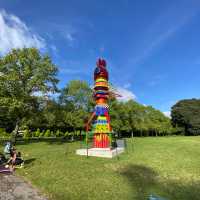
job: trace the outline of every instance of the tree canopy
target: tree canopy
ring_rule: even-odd
[[[38,102],[39,94],[42,98],[49,93],[47,92],[53,92],[57,91],[57,86],[58,80],[56,77],[57,72],[57,68],[52,62],[48,55],[43,55],[35,48],[24,48],[22,49],[14,49],[9,53],[3,57],[0,58],[0,108],[3,112],[4,116],[7,121],[11,120],[13,122],[13,126],[17,129],[21,122],[29,117],[32,117],[32,114],[37,110],[39,105]]]
[[[175,131],[171,125],[171,121],[168,117],[164,116],[164,114],[158,110],[157,110],[150,106],[144,106],[136,102],[137,101],[130,100],[127,102],[119,102],[115,100],[111,103],[110,107],[111,119],[112,126],[115,131],[130,135],[132,133],[137,136],[152,136],[167,135],[171,134]]]
[[[172,115],[172,122],[174,126],[180,128],[180,129],[184,134],[189,135],[199,135],[200,133],[200,99],[188,99],[186,100],[182,100],[176,103],[172,108],[171,117]]]
[[[92,96],[93,92],[92,90],[86,81],[76,80],[69,81],[62,89],[58,90],[57,85],[58,81],[57,76],[58,69],[52,62],[50,57],[45,54],[41,54],[36,48],[25,48],[21,49],[14,49],[6,55],[0,58],[0,127],[3,128],[10,132],[14,130],[15,134],[19,128],[27,127],[32,130],[48,130],[55,131],[60,130],[64,132],[67,131],[81,131],[85,129],[85,124],[95,105]],[[167,135],[172,134],[175,130],[171,125],[170,119],[164,116],[164,114],[150,106],[145,106],[133,100],[126,102],[120,102],[115,99],[111,99],[109,103],[110,108],[111,122],[114,131],[122,135],[148,136]],[[58,92],[56,98],[48,94],[55,92]],[[50,135],[50,131],[47,131],[46,135]],[[193,119],[193,123],[199,123]]]

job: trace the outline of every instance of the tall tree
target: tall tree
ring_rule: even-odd
[[[79,130],[84,128],[85,118],[87,118],[89,114],[93,108],[94,103],[92,97],[92,90],[87,83],[88,82],[77,80],[71,80],[61,92],[61,94],[59,98],[60,104],[62,105],[65,112],[64,116],[65,116],[63,120],[64,120],[66,125],[69,129],[74,130],[79,129]]]
[[[186,100],[182,100],[178,102],[173,106],[171,111],[172,121],[173,125],[182,129],[185,134],[190,135],[199,135],[200,133],[200,99],[188,99]]]
[[[86,81],[76,80],[72,80],[65,86],[61,92],[60,98],[60,103],[66,105],[72,102],[76,109],[81,108],[87,110],[91,108],[91,105],[93,101],[92,98],[92,89],[91,89]]]
[[[58,79],[56,78],[57,72],[57,68],[52,62],[49,56],[41,54],[36,48],[25,48],[21,49],[14,49],[9,53],[3,57],[0,58],[0,108],[6,110],[8,116],[14,120],[15,124],[15,129],[14,133],[17,134],[20,124],[25,117],[28,117],[31,112],[39,106],[37,102],[38,95],[45,97],[49,92],[53,92],[57,91],[56,83],[58,83]]]

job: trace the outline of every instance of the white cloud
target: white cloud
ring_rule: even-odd
[[[148,27],[150,28],[146,30],[145,38],[143,40],[143,44],[144,45],[140,44],[141,48],[137,55],[135,55],[132,61],[133,64],[137,65],[142,62],[143,62],[149,57],[158,49],[159,49],[162,44],[165,43],[185,26],[196,16],[197,16],[199,12],[199,8],[198,1],[190,2],[191,1],[186,1],[181,4],[177,5],[173,7],[170,6],[169,8],[162,12],[161,11],[162,14]],[[179,7],[179,12],[177,12],[177,7]]]
[[[126,83],[126,85],[125,83],[123,87],[126,89],[131,87],[131,83]]]
[[[136,95],[131,91],[125,88],[119,87],[115,88],[117,89],[117,93],[122,96],[117,98],[117,99],[121,101],[127,101],[132,99],[136,99]]]
[[[74,41],[74,38],[71,33],[66,33],[65,36],[66,39],[71,42]]]
[[[56,46],[55,45],[51,45],[50,47],[52,51],[56,52],[56,54],[58,50]]]
[[[55,41],[55,38],[59,38],[63,40],[63,42],[67,41],[67,45],[71,46],[72,47],[74,46],[77,40],[76,39],[77,34],[78,34],[76,29],[73,28],[75,27],[70,25],[70,24],[55,22],[45,22],[45,28],[48,28],[46,32],[46,34],[49,40],[51,41]]]
[[[45,47],[45,43],[44,39],[39,36],[31,31],[24,22],[20,20],[17,16],[10,14],[9,14],[4,10],[0,10],[0,55],[2,55],[6,53],[12,49],[13,48],[33,47],[40,48],[38,49],[42,49]]]
[[[171,118],[171,112],[170,111],[166,111],[162,113],[167,117]]]

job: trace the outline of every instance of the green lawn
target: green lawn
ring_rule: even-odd
[[[20,145],[17,146],[18,150],[22,151],[27,162],[24,169],[17,170],[17,173],[29,180],[52,199],[59,200],[119,200],[144,200],[151,194],[163,197],[170,200],[196,200],[200,199],[200,137],[163,137],[149,138],[135,138],[131,146],[131,140],[128,140],[128,146],[127,151],[118,158],[110,159],[96,158],[92,157],[88,158],[75,155],[75,150],[80,146],[79,142],[71,143],[47,143],[43,142]]]

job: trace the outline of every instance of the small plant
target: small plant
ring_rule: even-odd
[[[31,136],[29,129],[26,129],[23,134],[23,138],[25,139],[29,139]]]
[[[44,132],[42,132],[44,131],[40,132],[39,136],[41,139],[44,135]]]
[[[39,137],[40,135],[40,129],[38,128],[34,133],[34,137]]]
[[[4,128],[0,128],[0,138],[9,138],[10,136],[11,135],[7,133]]]
[[[5,133],[5,129],[1,128],[0,129],[0,137],[4,135]]]
[[[56,137],[59,137],[60,135],[60,130],[57,130],[55,134]]]
[[[79,130],[77,131],[76,132],[76,136],[80,136],[81,135],[81,131]]]
[[[52,130],[50,133],[50,137],[55,137],[55,134]]]
[[[60,137],[64,137],[64,132],[60,131]]]
[[[69,132],[67,130],[64,134],[64,137],[67,138],[68,138],[69,134]]]
[[[50,137],[51,135],[51,133],[49,129],[47,130],[46,130],[43,136],[46,137]]]

